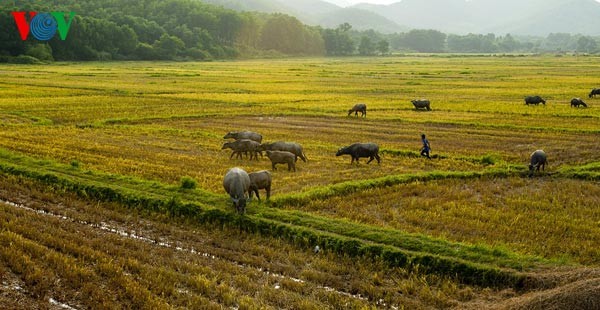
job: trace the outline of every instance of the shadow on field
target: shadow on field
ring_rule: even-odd
[[[517,297],[514,297],[492,305],[486,304],[488,302],[475,301],[471,303],[460,305],[460,309],[538,309],[542,310],[555,309],[585,310],[590,309],[600,309],[600,269],[580,268],[570,270],[552,271],[544,273],[530,274],[525,282],[525,286],[523,289],[526,293]]]

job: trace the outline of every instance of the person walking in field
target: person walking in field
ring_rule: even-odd
[[[421,138],[423,146],[421,150],[421,156],[424,156],[431,160],[430,153],[431,148],[429,142],[426,137],[424,133],[423,135],[422,133]]]

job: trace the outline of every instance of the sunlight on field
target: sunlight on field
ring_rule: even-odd
[[[367,225],[369,230],[390,229],[399,234],[414,233],[546,259],[553,264],[599,266],[599,234],[600,99],[586,96],[593,87],[600,87],[600,61],[594,57],[468,57],[411,56],[403,57],[328,59],[256,60],[228,62],[182,63],[170,62],[62,63],[40,66],[0,65],[0,167],[7,173],[20,174],[13,171],[51,171],[62,178],[90,176],[90,187],[110,184],[111,178],[91,171],[105,172],[115,176],[114,187],[127,185],[120,176],[156,182],[157,193],[178,185],[185,175],[197,181],[198,191],[223,202],[214,208],[230,206],[222,185],[223,174],[236,165],[250,171],[272,168],[267,156],[254,160],[230,158],[231,150],[220,150],[228,131],[251,130],[262,134],[263,142],[290,141],[302,144],[309,162],[297,161],[297,172],[289,172],[284,164],[273,172],[273,195],[277,209],[268,204],[249,203],[250,217],[276,222],[296,211],[305,212],[308,221]],[[454,286],[455,282],[430,278],[433,288],[416,284],[418,275],[392,274],[397,278],[374,279],[367,285],[354,278],[352,287],[322,275],[331,262],[315,260],[311,263],[322,267],[293,270],[306,255],[297,250],[287,270],[279,270],[315,282],[305,285],[286,283],[286,298],[299,309],[352,302],[357,308],[375,303],[321,293],[318,287],[331,285],[343,291],[372,292],[369,298],[381,298],[392,303],[409,302],[391,289],[397,279],[413,297],[416,289],[424,292],[414,307],[447,307],[480,298],[490,300],[487,293]],[[247,274],[225,264],[226,275],[207,273],[205,279],[185,277],[186,288],[202,294],[199,285],[221,290],[216,296],[196,300],[198,305],[238,305],[241,298],[256,307],[279,307],[274,290],[260,290],[264,304],[249,302],[254,282],[274,284],[255,271]],[[30,232],[13,227],[0,235],[0,242],[21,244],[17,256],[6,252],[0,270],[15,268],[16,257],[39,254],[34,241],[21,239]],[[377,142],[383,161],[350,165],[350,156],[335,157],[338,148],[357,142]],[[524,177],[530,154],[538,148],[548,152],[549,165],[532,180]],[[420,133],[426,133],[432,146],[433,161],[420,157]],[[141,267],[130,261],[119,261],[127,269],[146,268],[141,282],[149,281],[145,274],[162,268],[145,261]],[[349,108],[360,101],[367,104],[367,118],[346,116]],[[409,100],[425,97],[431,101],[432,111],[416,111]],[[547,100],[546,105],[526,106],[523,97],[538,94]],[[80,272],[97,276],[118,267],[108,264],[105,271],[82,265]],[[2,206],[0,210],[10,222],[24,216]],[[43,160],[48,166],[37,167],[34,160],[17,160],[6,153]],[[572,97],[581,97],[589,108],[570,108]],[[280,251],[291,251],[279,239],[267,240]],[[63,264],[87,251],[84,247],[66,255]],[[237,290],[218,286],[223,275]],[[68,227],[64,237],[76,241],[75,228]],[[404,175],[423,177],[423,181],[400,181]],[[264,241],[253,239],[243,246],[258,252],[254,244]],[[160,306],[159,287],[149,292]],[[318,233],[341,233],[305,225]],[[305,294],[317,296],[304,304],[299,298]],[[44,226],[39,218],[26,225]],[[368,241],[369,231],[355,238]],[[457,173],[439,180],[439,173]],[[45,182],[53,179],[43,175],[35,177]],[[164,277],[171,279],[175,266]],[[303,225],[290,220],[285,225]],[[182,265],[196,273],[195,266]],[[169,300],[180,300],[179,292]],[[284,204],[298,197],[298,203]],[[354,265],[346,260],[344,269]],[[104,263],[104,255],[94,259]],[[331,304],[327,298],[340,298]],[[120,253],[117,246],[109,251]]]

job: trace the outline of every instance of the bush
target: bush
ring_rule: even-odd
[[[181,188],[184,189],[195,189],[197,186],[197,181],[194,179],[188,176],[183,176],[185,177],[182,177],[180,182],[181,184]]]
[[[37,44],[28,48],[25,54],[43,61],[54,61],[53,55],[52,54],[52,50],[49,44]]]
[[[11,63],[20,64],[44,64],[40,60],[34,57],[25,55],[19,55],[19,56],[11,58],[9,62]]]

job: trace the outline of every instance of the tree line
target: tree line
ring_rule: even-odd
[[[564,34],[552,34],[545,38],[517,38],[508,34],[503,36],[474,34],[462,35],[445,34],[439,31],[415,29],[405,33],[383,34],[372,31],[356,31],[346,22],[334,29],[309,26],[289,15],[252,12],[239,12],[193,0],[108,0],[102,1],[80,0],[64,0],[50,1],[30,0],[26,1],[8,1],[0,11],[0,61],[9,61],[17,57],[47,61],[58,60],[199,60],[270,56],[313,56],[384,55],[394,51],[411,52],[493,53],[504,52],[569,52],[597,53],[600,49],[596,38],[587,36]],[[17,11],[49,12],[54,11],[76,12],[66,40],[62,41],[57,37],[43,43],[34,39],[21,40],[11,13]]]

